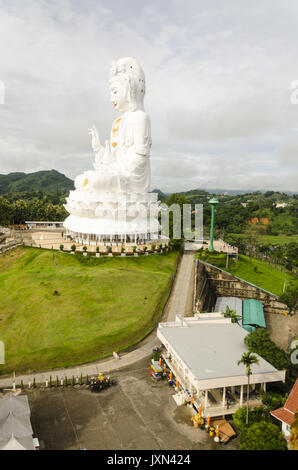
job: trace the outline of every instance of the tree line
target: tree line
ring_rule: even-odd
[[[61,203],[59,204],[54,204],[51,202],[46,202],[39,200],[27,200],[19,199],[13,202],[9,202],[6,198],[0,196],[0,225],[4,226],[18,224],[16,225],[24,224],[26,220],[53,221],[62,221],[66,218],[68,214]]]

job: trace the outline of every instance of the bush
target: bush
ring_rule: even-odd
[[[272,411],[279,408],[283,407],[288,397],[288,394],[283,395],[279,393],[275,392],[271,392],[267,393],[264,393],[262,397],[262,403],[267,407],[268,411]]]
[[[83,246],[83,251],[86,252],[87,250],[87,246]]]
[[[288,368],[290,364],[288,358],[287,354],[272,341],[268,332],[268,331],[262,328],[260,328],[255,331],[247,335],[244,340],[250,351],[258,354],[267,361],[275,367],[276,369],[281,370]]]
[[[99,253],[100,249],[99,250],[99,246],[96,247],[96,252]]]
[[[181,239],[170,239],[170,240],[168,244],[169,248],[175,250],[180,251],[178,250],[182,249],[183,244],[183,240]]]
[[[240,445],[239,443],[240,450],[287,450],[287,445],[282,433],[277,425],[263,421],[256,423],[251,426],[243,431],[240,436]]]
[[[71,247],[71,250],[74,251],[76,250],[76,245],[73,244]]]
[[[60,250],[63,251],[64,247],[64,245],[62,244],[60,244]]]
[[[248,425],[246,425],[246,415],[247,409],[245,405],[236,411],[233,415],[233,421],[238,430],[242,432],[249,427],[259,422],[264,421],[271,421],[270,415],[268,411],[263,407],[257,407],[253,409],[249,409],[248,416]]]
[[[291,281],[288,285],[285,290],[279,298],[280,301],[284,303],[288,306],[290,310],[293,310],[298,300],[298,293],[297,295],[298,289],[298,282],[295,282]]]

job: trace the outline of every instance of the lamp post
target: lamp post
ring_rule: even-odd
[[[209,202],[211,205],[211,220],[210,239],[210,243],[209,250],[210,252],[214,251],[213,245],[214,231],[214,221],[215,205],[218,204],[218,200],[215,197],[211,199],[210,198]]]

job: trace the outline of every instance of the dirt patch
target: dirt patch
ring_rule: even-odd
[[[0,255],[0,265],[1,271],[3,271],[9,268],[17,259],[21,258],[25,254],[26,250],[22,247],[17,247],[17,248],[10,250],[7,251],[1,254]]]

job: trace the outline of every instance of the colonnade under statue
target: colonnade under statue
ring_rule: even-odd
[[[102,235],[73,232],[67,229],[65,233],[65,238],[82,244],[82,243],[95,246],[103,244],[103,245],[118,244],[120,243],[141,245],[153,243],[159,242],[163,243],[167,243],[169,239],[165,237],[161,237],[154,233],[150,234],[146,233],[140,234],[110,234]]]

